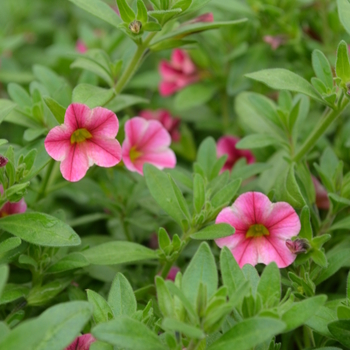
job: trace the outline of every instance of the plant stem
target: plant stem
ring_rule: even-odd
[[[339,108],[335,110],[330,110],[323,119],[313,131],[295,155],[293,161],[298,162],[313,148],[319,139],[324,133],[327,129],[337,118],[343,111],[348,104],[350,99],[345,98],[341,103]]]
[[[45,196],[47,188],[48,183],[52,173],[53,167],[54,169],[55,161],[52,159],[51,159],[48,166],[39,191],[37,196],[36,201],[37,202]]]

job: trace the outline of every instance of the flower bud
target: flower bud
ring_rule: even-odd
[[[1,155],[0,156],[0,167],[5,167],[8,162],[8,159],[5,157]]]
[[[286,240],[286,245],[290,251],[294,254],[298,254],[307,252],[307,251],[310,247],[310,246],[307,240],[303,239],[297,239],[293,241],[289,239]]]
[[[134,34],[138,34],[140,31],[142,27],[142,23],[140,21],[136,20],[135,20],[129,24],[129,28]]]

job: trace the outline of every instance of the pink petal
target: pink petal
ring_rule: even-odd
[[[171,62],[175,68],[180,69],[184,72],[184,73],[189,75],[194,73],[196,71],[196,67],[192,61],[189,55],[184,51],[180,49],[174,49],[172,53]]]
[[[139,116],[147,120],[159,120],[159,115],[161,114],[158,112],[162,110],[155,110],[157,111],[149,110],[142,110],[141,112],[140,110]]]
[[[71,144],[71,140],[70,142],[71,136],[73,131],[65,125],[57,126],[50,130],[44,142],[45,148],[47,152],[54,160],[58,161],[62,161],[66,156],[69,151]]]
[[[76,43],[76,46],[75,47],[77,52],[82,53],[80,54],[84,54],[88,49],[84,42],[80,39],[78,39]]]
[[[90,345],[96,340],[92,335],[88,333],[78,337],[67,347],[66,348],[65,350],[88,350],[90,349]]]
[[[166,280],[170,280],[175,281],[176,276],[179,271],[180,273],[180,268],[179,268],[175,266],[173,266],[170,270],[166,278]]]
[[[138,140],[137,146],[144,151],[152,150],[156,150],[157,148],[168,147],[171,143],[171,138],[167,130],[163,127],[161,123],[155,120],[152,120],[147,122],[148,123],[147,128],[139,141]],[[137,118],[141,120],[144,121],[142,118]]]
[[[139,144],[143,137],[148,127],[148,121],[143,119],[144,118],[136,117],[129,120],[125,123],[125,143],[126,139],[129,144],[130,144],[130,148]],[[123,146],[124,148],[124,143]]]
[[[122,146],[122,158],[123,162],[127,169],[133,172],[140,172],[138,173],[142,174],[142,168],[141,171],[137,170],[134,164],[131,160],[130,157],[130,153],[132,146],[130,143],[130,141],[126,138],[123,143]]]
[[[81,128],[85,128],[86,126],[86,121],[90,119],[92,112],[86,105],[79,103],[74,103],[70,105],[69,105],[66,111],[64,120],[64,124],[69,128],[74,131]]]
[[[174,68],[169,62],[165,61],[161,61],[159,67],[159,71],[163,79],[162,80],[175,82],[178,78],[181,73],[181,72]]]
[[[172,82],[170,82],[162,81],[159,86],[159,92],[161,96],[169,96],[173,94],[177,91],[179,90],[179,88],[176,83]]]
[[[328,194],[326,190],[316,177],[312,176],[312,179],[314,186],[316,194],[316,204],[319,209],[322,209],[329,210],[330,204],[329,197],[328,199]]]
[[[87,155],[89,159],[89,164],[92,163],[102,167],[110,167],[114,166],[120,162],[121,158],[121,147],[119,143],[116,139],[106,138],[102,138],[95,137],[86,140],[86,149]]]
[[[13,203],[6,203],[9,204],[10,210],[8,213],[9,214],[15,214],[22,213],[26,212],[27,208],[27,205],[23,197],[20,201]]]
[[[214,21],[214,18],[213,13],[206,13],[204,14],[199,16],[192,21],[195,22],[205,22],[210,23]]]
[[[117,116],[111,111],[105,108],[101,107],[95,107],[87,117],[86,121],[84,122],[84,126],[94,137],[98,136],[110,138],[115,138],[118,132],[119,126],[119,122]]]
[[[85,146],[86,146],[85,142],[81,143],[72,144],[66,157],[61,163],[60,168],[62,174],[65,179],[69,181],[74,182],[81,180],[85,175],[89,167],[89,160],[86,151]]]

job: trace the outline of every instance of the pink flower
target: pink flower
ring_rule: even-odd
[[[286,245],[290,251],[294,254],[298,254],[306,252],[310,247],[310,246],[307,240],[303,239],[297,239],[293,241],[289,239],[286,240]]]
[[[89,350],[92,343],[96,341],[96,340],[91,334],[87,333],[76,338],[69,346],[64,349],[67,350]]]
[[[172,117],[169,111],[162,109],[151,111],[153,110],[144,110],[140,112],[140,116],[145,119],[150,120],[158,120],[170,134],[173,142],[178,142],[180,139],[180,133],[178,129],[178,127],[181,121],[179,118],[176,118]]]
[[[115,138],[118,132],[119,124],[117,117],[112,111],[101,107],[97,107],[91,110],[85,104],[74,103],[69,106],[66,111],[63,125],[57,126],[50,130],[45,140],[45,148],[49,155],[54,159],[61,162],[60,169],[63,176],[66,180],[73,182],[79,181],[84,177],[89,167],[95,164],[102,167],[112,167],[121,161],[121,147],[119,143]]]
[[[238,197],[231,207],[224,208],[219,214],[215,223],[227,223],[231,225],[235,228],[235,233],[231,236],[223,238],[217,239],[216,242],[219,247],[228,246],[241,268],[246,264],[255,265],[259,263],[269,264],[274,261],[279,268],[283,268],[293,263],[297,256],[287,248],[286,241],[299,233],[301,226],[299,218],[292,206],[285,202],[271,203],[267,196],[258,192],[247,192]]]
[[[1,155],[0,156],[0,167],[5,167],[8,162],[8,159],[5,157]]]
[[[78,39],[76,43],[76,46],[75,47],[77,52],[82,53],[80,54],[84,54],[88,49],[85,43],[80,39]]]
[[[125,123],[125,139],[122,146],[122,155],[125,166],[131,171],[137,172],[143,175],[143,166],[146,162],[152,164],[160,169],[167,168],[174,168],[176,164],[176,158],[174,152],[168,147],[171,143],[171,137],[167,131],[160,122],[153,120],[149,121],[139,117],[136,117],[129,120]]]
[[[286,40],[284,36],[280,35],[275,36],[267,35],[263,37],[264,42],[268,44],[269,44],[272,49],[272,50],[276,50],[277,48],[286,42]]]
[[[6,216],[25,212],[27,208],[27,205],[23,197],[20,201],[12,203],[11,202],[7,202],[1,207],[0,212],[0,218]],[[3,187],[0,183],[0,190],[1,196],[4,192]]]
[[[214,18],[213,13],[205,13],[187,22],[184,23],[189,24],[190,24],[202,22],[209,23],[214,22]]]
[[[312,176],[312,179],[314,186],[316,194],[316,204],[319,209],[323,209],[328,210],[330,206],[330,203],[327,192],[326,190],[318,180],[316,177]]]
[[[246,158],[248,164],[255,163],[255,158],[250,150],[241,150],[236,148],[236,144],[241,139],[231,136],[223,136],[218,140],[217,145],[217,156],[220,157],[226,154],[228,157],[221,171],[227,170],[231,171],[232,168],[237,161],[241,158]]]
[[[182,89],[188,85],[192,84],[198,81],[200,77],[196,67],[189,56],[185,51],[179,49],[175,49],[172,53],[170,62],[163,60],[160,62],[159,69],[162,80],[159,87],[160,94],[163,96],[167,96],[171,95],[177,91]]]
[[[179,268],[175,266],[172,266],[166,278],[166,280],[170,280],[175,281],[176,276],[179,271],[180,273],[180,268]]]

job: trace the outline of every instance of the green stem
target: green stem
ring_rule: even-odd
[[[55,165],[55,161],[52,159],[51,159],[47,169],[40,188],[37,196],[36,201],[37,202],[45,196],[50,177],[51,177],[52,171]]]
[[[158,32],[154,32],[149,34],[143,43],[139,45],[132,59],[126,69],[121,76],[117,83],[115,87],[115,93],[118,94],[121,92],[130,79],[132,77],[139,66],[143,57],[148,49],[149,44],[153,38],[157,33]]]
[[[298,151],[294,157],[293,161],[298,162],[314,147],[317,142],[327,129],[340,115],[348,104],[350,99],[344,99],[341,103],[340,107],[335,110],[330,110],[319,124],[313,131]]]

